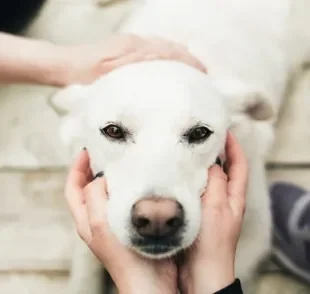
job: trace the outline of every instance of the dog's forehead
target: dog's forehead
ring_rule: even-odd
[[[213,86],[211,80],[203,73],[191,67],[181,63],[167,62],[164,61],[160,62],[147,62],[130,65],[114,71],[96,82],[92,87],[91,93],[93,102],[89,104],[93,123],[98,124],[102,123],[102,120],[110,121],[136,120],[137,123],[144,123],[154,121],[163,121],[206,120],[210,123],[215,124],[224,119],[226,114],[223,103],[223,99]]]

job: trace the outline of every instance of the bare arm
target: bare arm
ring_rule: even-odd
[[[41,84],[55,86],[64,86],[75,83],[88,83],[92,82],[102,75],[114,69],[127,64],[146,60],[161,59],[177,60],[188,64],[202,71],[206,72],[204,66],[190,54],[184,46],[156,38],[142,38],[132,35],[116,35],[106,38],[102,43],[70,46],[65,46],[57,45],[44,41],[36,40],[13,36],[0,32],[0,83],[24,83]]]
[[[54,45],[45,41],[34,40],[10,35],[4,33],[0,33],[0,83],[24,83],[45,84],[55,86],[62,86],[65,84],[67,72],[70,65],[65,57],[64,50],[61,46]]]

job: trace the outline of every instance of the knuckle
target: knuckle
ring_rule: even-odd
[[[218,202],[217,204],[215,204],[212,206],[213,210],[213,215],[218,216],[222,215],[223,210],[222,205],[221,206]]]
[[[222,202],[218,201],[214,202],[211,205],[212,210],[212,214],[215,216],[219,216],[223,214],[225,210],[225,208]]]
[[[93,234],[97,234],[102,233],[102,232],[104,229],[104,222],[102,220],[96,219],[92,219],[94,220],[90,220],[90,228]]]
[[[244,204],[241,204],[241,208],[240,208],[242,215],[244,215],[246,211],[247,205],[246,207],[246,203],[242,203]]]
[[[222,172],[217,176],[226,182],[228,181],[228,176],[224,173]]]
[[[210,176],[211,181],[213,179],[217,179],[227,182],[228,180],[228,179],[227,175],[222,172],[215,172],[217,173],[212,173]]]
[[[213,220],[221,220],[225,218],[227,213],[227,211],[225,207],[221,204],[217,204],[219,205],[214,205],[212,208],[212,214],[209,216],[211,216]]]
[[[246,205],[245,201],[240,201],[238,204],[238,210],[240,214],[241,215],[243,216],[245,214],[246,210]]]

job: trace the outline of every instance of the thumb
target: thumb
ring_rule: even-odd
[[[227,177],[220,166],[216,165],[214,165],[209,169],[208,174],[208,183],[206,191],[204,198],[204,201],[213,206],[219,206],[227,200]]]

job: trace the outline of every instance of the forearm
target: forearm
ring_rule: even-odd
[[[50,85],[57,86],[62,86],[66,84],[66,80],[67,70],[70,65],[67,62],[65,57],[64,50],[61,46],[54,45],[51,43],[44,41],[33,40],[21,37],[12,36],[4,33],[0,33],[0,83],[29,83]]]

